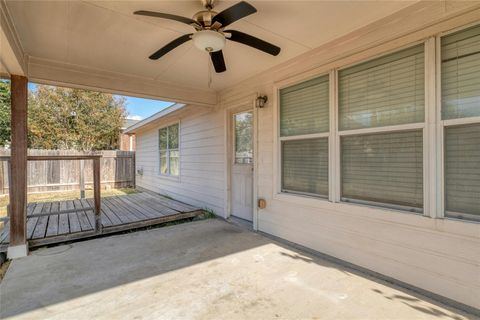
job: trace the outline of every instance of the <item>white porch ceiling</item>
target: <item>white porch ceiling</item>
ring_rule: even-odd
[[[223,89],[332,40],[394,13],[410,5],[416,1],[248,1],[258,9],[257,13],[232,24],[229,28],[248,33],[280,46],[283,50],[277,58],[234,42],[228,42],[224,50],[227,72],[220,74],[214,73],[208,55],[193,47],[191,42],[184,44],[157,61],[148,60],[148,56],[170,41],[183,34],[192,32],[194,28],[177,22],[133,15],[135,10],[149,10],[175,14],[190,17],[202,8],[200,1],[7,1],[6,5],[24,52],[31,57],[47,60],[53,63],[88,68],[100,73],[105,72],[166,82],[173,85],[214,91]],[[220,1],[214,10],[220,11],[232,5],[238,1]],[[213,81],[209,88],[209,76]]]

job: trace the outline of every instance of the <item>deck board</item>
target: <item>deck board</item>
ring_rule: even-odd
[[[118,206],[118,205],[114,199],[113,198],[115,197],[110,197],[104,200],[105,204],[105,205],[109,207],[111,211],[116,212],[123,223],[138,222],[136,221],[142,220],[130,213],[122,206]]]
[[[129,217],[124,214],[124,213],[117,209],[110,203],[110,199],[108,198],[107,198],[102,201],[102,210],[104,210],[110,213],[110,216],[112,216],[112,214],[116,215],[120,222],[119,224],[124,224],[128,223],[133,222],[133,221],[129,219]]]
[[[165,222],[183,219],[195,216],[202,213],[202,210],[186,204],[157,195],[144,192],[140,192],[126,195],[102,198],[101,209],[101,217],[104,234],[148,226]],[[51,215],[39,217],[35,214],[55,212],[73,209],[84,209],[94,207],[93,199],[77,199],[64,201],[31,203],[27,205],[27,238],[32,246],[56,243],[99,235],[94,233],[95,218],[92,210],[88,211],[82,210],[78,212]],[[9,236],[9,222],[8,220],[0,234],[0,251],[4,251],[8,248]]]
[[[33,232],[32,239],[37,239],[44,238],[46,234],[46,230],[48,223],[48,216],[43,216],[39,217]],[[41,213],[51,212],[50,211],[51,207],[51,203],[44,203]]]
[[[114,212],[110,211],[107,207],[103,205],[101,208],[102,216],[102,224],[105,228],[107,226],[104,222],[104,217],[107,216],[112,225],[118,225],[122,224],[122,222],[117,216]],[[90,206],[94,206],[94,204],[93,199],[87,199],[87,201]]]
[[[80,224],[81,229],[82,231],[86,231],[93,230],[93,229],[85,212],[86,211],[78,211],[77,214]],[[80,203],[80,202],[78,199],[73,201],[75,209],[82,209],[83,207]]]
[[[61,214],[60,216],[59,214],[58,233],[59,235],[66,234],[70,233],[69,232],[69,221],[68,214]],[[60,211],[65,210],[67,210],[67,205],[65,201],[61,201],[63,202],[60,202],[59,209]]]
[[[147,204],[156,210],[160,212],[165,215],[169,215],[178,213],[179,211],[161,204],[160,202],[156,201],[155,201],[149,197],[144,197],[139,195],[135,195],[131,198],[138,202],[141,202]]]
[[[58,235],[58,230],[59,216],[57,215],[53,215],[51,216],[50,216],[48,221],[46,233],[46,237]],[[59,202],[53,202],[51,206],[50,212],[58,212],[59,210]]]
[[[69,223],[70,233],[74,233],[82,231],[81,230],[80,222],[78,216],[76,212],[74,212],[68,214]],[[72,200],[67,200],[69,201],[65,201],[67,210],[70,210],[75,208]]]
[[[27,218],[27,236],[26,234],[27,239],[31,239],[33,237],[33,233],[35,229],[36,225],[38,221],[38,217],[31,217]],[[44,203],[35,203],[28,206],[33,207],[32,215],[33,214],[37,214],[41,213],[44,205]]]
[[[125,202],[127,206],[128,205],[133,207],[148,214],[150,218],[156,218],[164,215],[159,211],[154,209],[146,204],[142,202],[137,202],[126,197],[119,197],[119,200]]]
[[[126,206],[115,197],[112,197],[111,200],[114,205],[121,210],[135,221],[140,221],[148,219],[148,216],[145,215],[133,209]]]

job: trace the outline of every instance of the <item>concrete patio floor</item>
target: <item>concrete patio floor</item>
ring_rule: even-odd
[[[219,220],[205,220],[180,225],[102,238],[33,251],[28,257],[13,261],[0,287],[1,319],[300,319],[469,319],[473,317],[409,291],[370,277],[257,234]]]

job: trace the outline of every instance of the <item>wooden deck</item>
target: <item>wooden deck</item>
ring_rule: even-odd
[[[126,195],[102,198],[101,216],[103,229],[101,234],[104,234],[149,226],[166,222],[190,218],[203,213],[201,209],[158,195],[144,192],[140,192]],[[93,208],[93,199],[74,200],[38,203],[30,203],[27,208],[27,237],[30,247],[56,243],[100,235],[94,232],[95,218],[92,210],[39,216],[35,215],[74,209]],[[7,222],[0,236],[0,251],[6,251],[9,240],[9,223]]]

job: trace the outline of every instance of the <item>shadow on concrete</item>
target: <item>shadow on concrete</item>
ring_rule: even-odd
[[[372,290],[390,300],[398,300],[420,312],[438,317],[459,320],[458,311],[415,293],[367,275],[363,273],[291,247],[263,236],[218,220],[207,220],[97,239],[33,251],[30,256],[13,262],[5,278],[0,285],[0,319],[11,317],[94,293],[191,266],[251,249],[273,244],[282,247],[279,255],[293,260],[335,269],[345,276],[354,274],[400,291],[407,294],[386,295],[380,289],[374,288]],[[438,305],[442,310],[424,305],[425,301]]]

